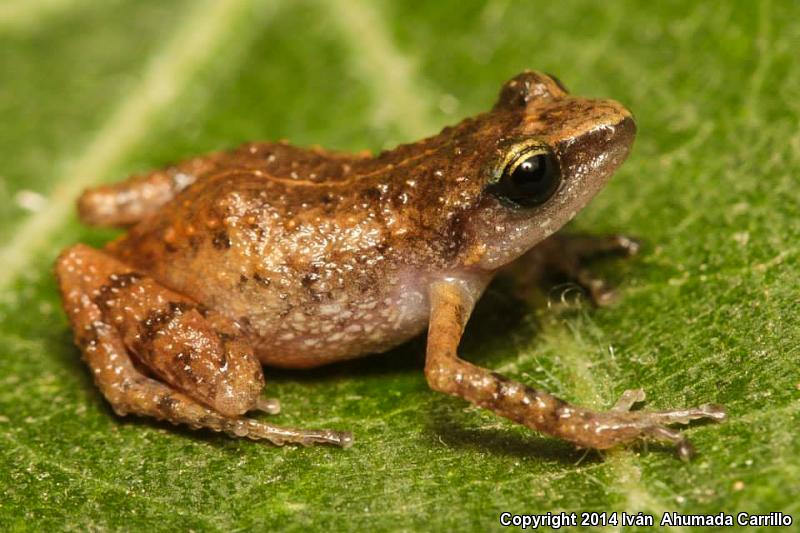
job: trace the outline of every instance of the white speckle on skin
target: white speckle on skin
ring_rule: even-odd
[[[324,315],[336,315],[341,312],[342,308],[339,304],[324,304],[326,305],[321,305],[318,309],[319,314]]]
[[[179,172],[173,176],[173,181],[179,189],[183,189],[194,182],[194,178],[190,175],[185,173]]]

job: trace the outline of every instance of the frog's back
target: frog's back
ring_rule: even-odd
[[[475,121],[467,120],[455,128],[446,128],[440,135],[372,156],[366,153],[354,154],[327,151],[320,148],[300,148],[284,143],[249,143],[229,152],[220,152],[201,158],[203,173],[186,178],[190,184],[167,203],[130,229],[126,235],[109,246],[109,250],[138,267],[160,276],[191,264],[193,270],[204,264],[215,264],[226,257],[231,265],[257,261],[260,267],[282,268],[298,262],[313,264],[322,263],[343,265],[356,259],[365,264],[377,264],[384,256],[404,242],[426,242],[436,246],[436,233],[449,230],[442,217],[456,210],[445,212],[437,201],[444,201],[442,190],[447,188],[443,175],[458,174],[458,170],[445,168],[455,159],[449,151],[446,157],[437,157],[443,148],[459,151],[451,142],[460,130],[477,128]],[[233,250],[240,251],[245,257],[230,258]]]
[[[127,234],[109,245],[110,251],[141,268],[154,273],[174,269],[173,263],[189,260],[209,262],[215,256],[228,256],[235,247],[250,256],[261,256],[261,266],[282,264],[305,256],[312,262],[320,251],[314,245],[323,246],[328,253],[341,247],[351,251],[378,246],[383,222],[375,211],[387,212],[386,205],[377,205],[374,183],[381,178],[372,170],[374,159],[367,155],[330,152],[315,148],[304,149],[281,143],[248,143],[233,151],[215,154],[209,157],[214,162],[201,175],[191,177],[191,184],[160,209],[132,227]],[[361,242],[361,235],[372,235],[370,242]],[[341,261],[341,257],[327,259]]]
[[[392,228],[404,225],[395,206],[401,206],[404,200],[388,199],[375,163],[365,157],[306,150],[282,144],[247,145],[230,154],[228,162],[192,184],[166,206],[138,224],[107,248],[119,258],[151,275],[170,288],[242,322],[251,332],[263,361],[286,366],[308,366],[385,349],[419,332],[425,325],[424,292],[405,291],[408,271],[390,255],[396,251],[397,236]]]

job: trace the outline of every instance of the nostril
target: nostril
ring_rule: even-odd
[[[635,122],[631,116],[626,116],[614,126],[614,133],[615,141],[621,145],[625,146],[629,146],[633,143],[637,130]]]
[[[635,122],[632,116],[626,116],[622,121],[622,128],[626,131],[631,135],[635,135],[637,130]]]

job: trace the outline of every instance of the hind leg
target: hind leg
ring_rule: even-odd
[[[98,226],[126,226],[134,224],[156,211],[173,198],[177,194],[203,176],[212,172],[223,164],[227,156],[223,151],[195,158],[142,175],[135,175],[122,182],[108,185],[99,186],[85,191],[78,200],[78,210],[81,220],[86,224]]]
[[[247,411],[258,408],[275,412],[277,403],[258,399],[264,383],[261,367],[235,323],[216,313],[210,312],[102,252],[83,245],[77,245],[62,253],[56,266],[62,298],[79,346],[100,390],[118,414],[135,413],[197,428],[203,427],[237,436],[268,440],[279,445],[286,443],[325,443],[347,446],[352,442],[351,434],[326,430],[308,430],[284,428],[241,417]]]

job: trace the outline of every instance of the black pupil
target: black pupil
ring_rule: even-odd
[[[503,176],[500,186],[500,193],[513,203],[527,207],[539,205],[548,200],[555,192],[559,184],[559,174],[549,154],[540,153],[525,158],[522,163],[518,164],[511,173]]]
[[[545,155],[536,155],[527,159],[516,168],[512,174],[511,178],[518,189],[522,192],[527,192],[533,194],[537,194],[546,184],[547,179],[546,172],[547,173]]]

